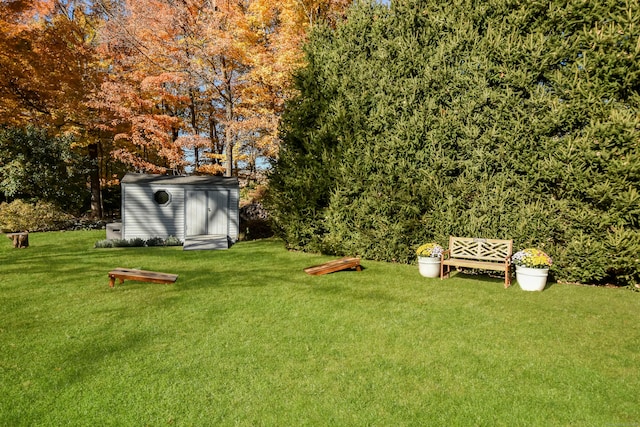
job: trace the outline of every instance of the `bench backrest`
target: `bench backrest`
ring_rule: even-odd
[[[467,238],[450,236],[449,245],[450,254],[452,258],[465,258],[492,261],[503,261],[512,255],[513,240],[486,239],[478,238]]]

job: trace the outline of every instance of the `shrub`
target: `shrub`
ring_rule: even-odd
[[[113,246],[113,240],[111,239],[106,239],[98,241],[97,241],[94,246],[96,248],[112,248]]]
[[[146,246],[150,247],[159,246],[163,246],[164,244],[164,239],[160,237],[155,237],[147,240],[146,241]]]
[[[180,239],[174,236],[169,236],[166,240],[165,238],[164,245],[167,246],[181,246],[183,243]]]
[[[263,207],[262,203],[255,202],[241,206],[239,213],[240,220],[239,231],[240,229],[239,240],[252,240],[270,237],[273,236],[267,211]]]
[[[39,201],[34,204],[29,203],[22,200],[16,200],[10,203],[0,203],[0,229],[4,232],[31,231],[49,231],[63,228],[74,219],[72,216],[63,212],[52,203]]]
[[[146,240],[141,238],[125,239],[106,239],[95,242],[94,248],[110,248],[133,247],[141,247],[148,246],[146,247],[169,246],[180,246],[183,244],[181,240],[170,235],[167,239],[156,237]]]
[[[53,137],[46,130],[28,126],[24,128],[0,127],[0,191],[5,197],[13,199],[36,199],[55,204],[70,212],[78,211],[89,194],[86,183],[87,162],[78,149],[71,148],[80,146],[70,137]]]
[[[132,246],[129,241],[130,240],[124,239],[112,239],[112,247],[116,248],[123,247],[130,247]]]
[[[145,239],[139,238],[134,238],[129,240],[129,246],[132,247],[144,247],[146,242]]]

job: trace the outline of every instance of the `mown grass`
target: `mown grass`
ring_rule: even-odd
[[[444,281],[422,278],[413,266],[363,261],[364,271],[311,277],[302,268],[332,259],[317,255],[288,252],[278,240],[242,242],[227,251],[186,251],[176,248],[92,249],[105,232],[32,233],[29,249],[12,249],[8,239],[0,247],[0,425],[128,425],[280,425],[509,425],[640,425],[638,394],[640,387],[640,294],[626,290],[553,284],[542,293],[522,292],[517,286],[504,290],[500,279],[459,275]],[[115,266],[179,273],[176,285],[128,282],[109,289],[107,271]]]

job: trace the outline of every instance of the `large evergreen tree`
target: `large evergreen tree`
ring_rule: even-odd
[[[640,17],[638,2],[589,2],[571,0],[536,3],[511,0],[470,1],[395,0],[390,7],[361,3],[352,10],[346,23],[333,31],[318,31],[307,46],[308,67],[298,75],[299,98],[289,105],[282,130],[284,144],[279,162],[275,164],[271,184],[273,214],[289,246],[383,260],[412,261],[414,248],[428,239],[446,243],[449,235],[513,238],[517,247],[537,245],[555,256],[554,274],[559,279],[592,283],[637,283],[640,279],[638,215],[640,211],[639,181],[640,71],[639,61]]]

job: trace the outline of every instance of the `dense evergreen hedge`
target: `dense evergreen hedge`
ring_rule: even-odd
[[[344,24],[335,29],[321,28],[313,34],[306,49],[308,64],[296,78],[301,95],[290,103],[283,119],[281,153],[270,178],[270,207],[279,232],[290,247],[336,254],[360,255],[370,259],[412,262],[415,248],[428,240],[446,244],[450,235],[513,239],[517,248],[535,245],[554,256],[554,277],[570,282],[631,284],[640,282],[639,182],[640,80],[640,8],[637,1],[493,1],[393,0],[390,6],[360,3],[353,8]]]

